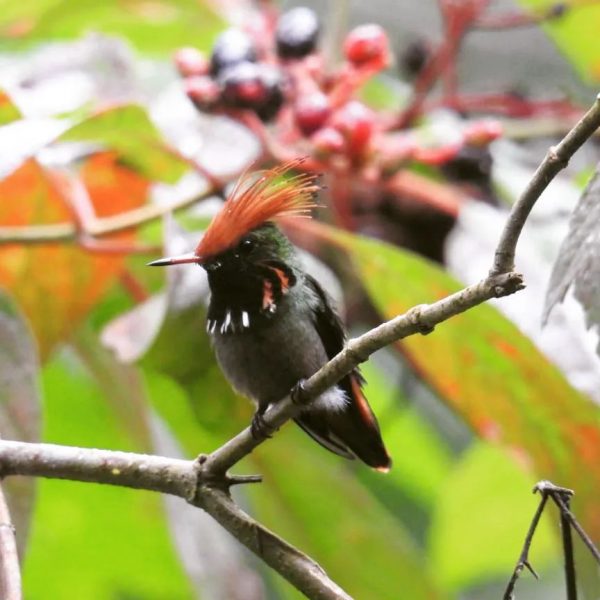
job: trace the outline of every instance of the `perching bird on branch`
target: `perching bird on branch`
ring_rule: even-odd
[[[255,402],[257,407],[252,423],[252,434],[256,437],[268,434],[264,416],[267,408],[290,394],[297,384],[313,374],[344,347],[345,333],[341,320],[332,307],[330,299],[316,280],[302,269],[294,247],[272,220],[278,217],[308,214],[314,205],[313,198],[319,189],[315,174],[287,174],[300,163],[293,161],[282,166],[242,177],[220,211],[210,224],[194,253],[154,261],[149,265],[160,266],[193,263],[200,265],[207,271],[211,295],[207,321],[207,330],[212,340],[217,359],[225,375],[235,389]],[[387,471],[391,466],[391,460],[384,446],[377,421],[361,389],[362,379],[357,369],[302,410],[295,420],[300,427],[324,447],[341,456],[351,459],[357,457],[376,470]]]

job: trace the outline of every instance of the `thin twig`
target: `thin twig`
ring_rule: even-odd
[[[557,505],[562,514],[569,522],[578,534],[597,562],[600,564],[600,552],[591,539],[583,529],[567,505],[563,501],[560,494],[552,494],[551,496],[553,500]]]
[[[542,496],[532,520],[523,545],[520,555],[507,586],[503,596],[503,600],[514,600],[514,588],[523,568],[527,568],[537,580],[538,576],[529,561],[529,552],[533,537],[544,509],[548,498],[546,494],[542,494]]]
[[[444,21],[444,40],[421,72],[413,87],[413,95],[407,107],[400,115],[394,127],[400,129],[409,126],[420,113],[425,100],[440,78],[448,71],[450,75],[449,91],[452,92],[455,86],[454,77],[456,57],[459,51],[464,38],[473,24],[486,9],[489,0],[469,0],[465,2],[448,2],[439,0],[440,8]]]
[[[317,564],[242,512],[230,499],[227,470],[248,454],[261,442],[254,439],[249,427],[211,454],[193,462],[153,456],[40,444],[0,441],[0,475],[31,475],[103,483],[156,491],[180,496],[205,510],[242,542],[309,597],[325,600],[348,600],[349,596],[327,577]],[[600,123],[600,99],[556,148],[552,149],[534,176],[534,180],[515,205],[502,233],[490,275],[481,281],[432,304],[417,306],[349,342],[344,349],[310,378],[292,399],[288,397],[266,412],[265,421],[272,427],[279,427],[299,409],[298,404],[306,404],[324,392],[377,350],[408,335],[430,333],[438,323],[491,299],[514,293],[523,287],[522,277],[513,271],[515,247],[530,209],[550,181]],[[134,226],[130,215],[125,221],[104,220],[104,228],[96,231],[97,236]],[[144,219],[150,220],[146,211]]]
[[[600,563],[600,554],[591,540],[571,512],[569,506],[569,501],[575,492],[567,488],[560,487],[547,480],[543,480],[534,485],[533,493],[539,492],[542,497],[527,533],[524,545],[510,580],[503,596],[503,600],[513,600],[515,585],[524,567],[528,568],[537,579],[537,575],[529,563],[528,555],[530,546],[537,526],[549,497],[554,501],[560,511],[561,519],[561,527],[565,565],[567,600],[577,600],[577,594],[575,564],[571,532],[571,526],[576,530],[596,560]]]
[[[131,229],[157,219],[171,212],[185,208],[212,194],[216,190],[208,184],[199,192],[191,196],[160,205],[150,204],[110,217],[97,218],[87,224],[83,233],[87,238],[92,237],[96,238]],[[60,223],[49,225],[13,226],[6,226],[0,227],[0,244],[13,243],[42,243],[76,241],[81,234],[75,223]]]
[[[569,520],[561,509],[561,516],[560,521],[563,546],[563,550],[565,574],[566,594],[567,600],[577,600],[577,588],[575,566],[574,552],[571,528]],[[565,496],[563,501],[568,509],[569,504],[569,497]],[[552,494],[554,499],[555,494]]]
[[[586,140],[591,137],[600,125],[600,93],[592,106],[563,139],[558,145],[550,148],[544,160],[535,172],[526,189],[512,208],[495,253],[494,262],[491,274],[505,273],[513,270],[517,243],[525,223],[532,209],[539,197],[559,171],[566,167],[570,159]]]
[[[17,550],[15,531],[10,515],[4,492],[0,485],[0,597],[4,600],[21,600],[22,596],[21,576]]]
[[[538,12],[529,12],[516,10],[499,14],[487,15],[481,16],[478,20],[473,23],[473,28],[477,29],[490,30],[513,29],[523,27],[529,27],[541,24],[545,22],[561,18],[571,8],[567,2],[558,2]]]

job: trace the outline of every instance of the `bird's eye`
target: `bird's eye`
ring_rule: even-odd
[[[242,240],[240,244],[239,245],[239,253],[243,255],[245,255],[249,254],[254,247],[254,241],[251,239],[247,238],[247,239]]]

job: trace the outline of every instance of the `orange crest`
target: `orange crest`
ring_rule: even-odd
[[[266,222],[275,218],[285,216],[308,216],[310,209],[316,206],[313,199],[314,195],[320,188],[317,182],[318,174],[302,173],[287,178],[283,177],[287,172],[298,167],[305,160],[300,158],[288,162],[269,170],[243,174],[222,208],[210,224],[194,253],[202,258],[216,255],[231,247],[248,232]]]

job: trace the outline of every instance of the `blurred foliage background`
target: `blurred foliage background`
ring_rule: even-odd
[[[344,96],[333,111],[359,100],[374,116],[365,141],[342,121],[343,145],[336,149],[293,128],[297,90],[286,88],[277,119],[265,125],[250,111],[232,105],[201,112],[188,76],[172,64],[173,53],[188,45],[209,54],[216,37],[231,24],[255,32],[277,21],[277,6],[264,2],[190,0],[0,1],[0,434],[5,438],[193,457],[218,447],[250,422],[252,406],[232,393],[216,365],[204,329],[207,283],[200,269],[146,270],[148,260],[190,249],[221,202],[223,187],[248,166],[273,164],[289,154],[308,154],[328,184],[319,225],[290,225],[289,234],[307,251],[306,264],[343,306],[351,333],[358,333],[413,306],[438,299],[485,275],[506,213],[547,149],[591,102],[600,77],[599,8],[594,2],[495,2],[468,26],[461,53],[442,69],[419,119],[395,123],[411,103],[432,55],[437,57],[453,23],[467,23],[455,8],[486,2],[396,3],[307,2],[321,18],[320,55],[339,78],[318,80],[325,92]],[[381,352],[364,366],[368,395],[395,463],[386,477],[329,454],[291,425],[238,465],[238,472],[264,474],[263,484],[234,489],[236,500],[258,519],[317,560],[351,596],[362,599],[500,598],[538,501],[529,491],[540,478],[576,490],[572,508],[595,541],[600,540],[600,386],[594,301],[583,309],[575,296],[554,308],[544,329],[540,320],[550,273],[575,204],[598,158],[594,139],[543,196],[519,245],[517,268],[525,274],[527,291],[459,315],[426,337],[415,337]],[[236,543],[209,518],[178,500],[144,492],[61,481],[6,481],[17,531],[27,599],[288,599],[300,595]],[[517,588],[520,598],[564,599],[557,514],[548,511],[535,538],[530,559],[542,580],[524,575]],[[384,26],[395,61],[365,73],[343,61],[342,48],[347,29],[370,21]],[[600,598],[598,573],[578,546],[577,557],[582,591],[587,598]]]

